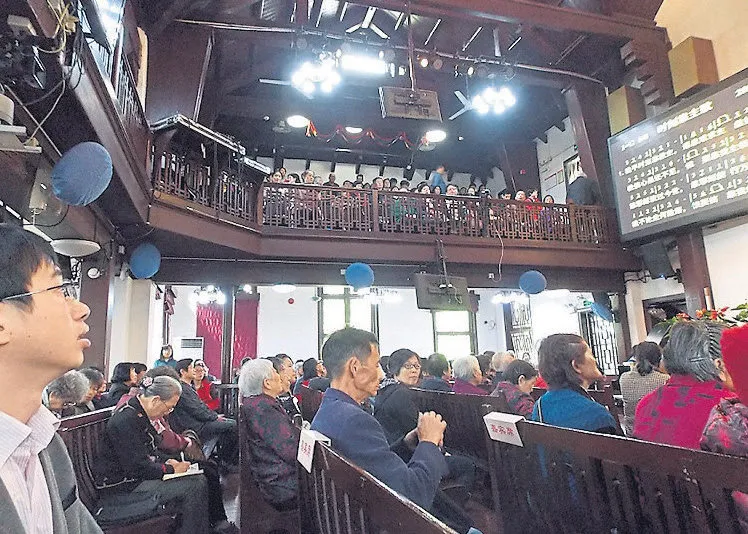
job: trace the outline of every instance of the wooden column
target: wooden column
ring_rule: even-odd
[[[91,313],[87,321],[90,328],[88,336],[92,344],[91,348],[84,352],[84,361],[83,366],[94,366],[104,371],[105,376],[109,376],[109,363],[111,346],[110,342],[111,338],[113,301],[114,295],[113,290],[115,263],[112,259],[106,267],[106,271],[98,279],[92,279],[88,277],[87,273],[90,268],[95,267],[102,269],[102,265],[98,262],[88,261],[83,263],[81,273],[81,291],[80,300],[89,306]]]
[[[615,207],[611,169],[608,151],[607,140],[610,135],[610,127],[608,114],[607,97],[605,89],[602,85],[590,82],[576,82],[565,93],[565,97],[582,168],[586,175],[598,182],[604,205],[611,207]]]
[[[234,314],[237,288],[234,286],[223,286],[219,289],[226,295],[226,301],[223,307],[222,336],[221,376],[222,383],[229,384],[233,382],[232,371],[233,350],[234,340]]]
[[[681,264],[682,280],[685,289],[687,312],[693,317],[698,309],[714,307],[713,302],[707,302],[705,292],[709,294],[711,301],[711,285],[705,249],[702,230],[698,229],[689,233],[678,236],[677,241],[679,255]]]

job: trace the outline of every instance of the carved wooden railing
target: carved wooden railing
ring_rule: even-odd
[[[127,58],[123,52],[122,47],[123,39],[121,35],[113,51],[86,37],[81,38],[81,54],[89,53],[94,59],[103,78],[108,82],[112,98],[115,104],[130,147],[138,162],[142,163],[146,175],[150,174],[147,166],[150,161],[150,155],[151,135],[144,109],[137,91],[137,84]],[[84,34],[90,30],[84,10],[81,10],[81,21]]]
[[[255,222],[255,187],[234,174],[225,171],[221,172],[217,181],[212,180],[210,168],[187,158],[168,152],[163,152],[154,158],[153,186],[156,191],[165,193],[203,206],[212,208],[217,212],[229,215],[248,222]]]

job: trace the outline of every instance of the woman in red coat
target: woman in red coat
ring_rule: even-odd
[[[220,398],[212,380],[208,373],[208,369],[203,360],[196,360],[194,364],[195,376],[193,381],[193,385],[200,399],[206,404],[208,408],[214,411],[218,410],[220,406]]]

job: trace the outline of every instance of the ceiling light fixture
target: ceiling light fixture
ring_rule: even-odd
[[[422,57],[421,59],[420,57],[419,63],[422,68],[427,68],[429,65],[429,59],[426,57]]]
[[[309,119],[301,115],[294,115],[287,117],[286,122],[290,127],[295,128],[306,128],[309,124]]]
[[[291,293],[296,290],[296,286],[292,284],[279,283],[272,286],[273,290],[280,294],[287,294]]]
[[[435,129],[427,131],[424,137],[430,143],[436,143],[444,141],[446,139],[447,135],[445,131],[440,129]]]
[[[340,59],[340,65],[343,70],[365,74],[378,75],[382,75],[388,72],[388,63],[382,59],[375,57],[363,55],[349,54],[344,54]]]
[[[330,93],[341,81],[340,75],[336,69],[336,63],[334,57],[328,54],[321,54],[318,60],[305,62],[295,71],[291,77],[291,83],[297,89],[308,96],[314,94],[318,89],[325,93]]]
[[[495,114],[502,114],[509,108],[516,104],[516,99],[508,88],[503,87],[498,91],[491,87],[488,87],[481,93],[473,98],[471,102],[472,108],[481,114],[486,114],[493,109]]]
[[[353,127],[349,126],[345,128],[346,132],[352,134],[358,134],[362,133],[363,129],[364,128],[358,127]]]

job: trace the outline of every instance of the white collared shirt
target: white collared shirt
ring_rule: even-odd
[[[52,508],[48,487],[38,454],[50,444],[59,425],[59,420],[45,406],[40,406],[26,424],[0,411],[0,478],[5,485],[27,534],[51,534],[53,530]]]

